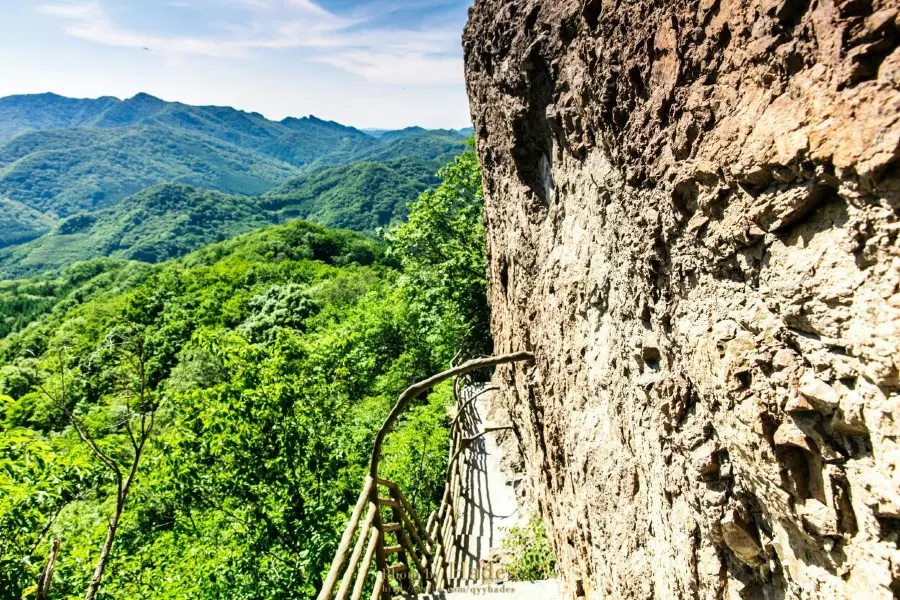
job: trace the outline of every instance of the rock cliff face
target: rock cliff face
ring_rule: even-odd
[[[900,596],[900,345],[900,61],[897,0],[708,0],[671,2],[595,0],[476,0],[464,38],[468,85],[479,152],[484,167],[494,334],[499,351],[532,349],[535,366],[500,372],[507,385],[502,402],[511,415],[533,490],[560,558],[566,593],[591,598],[887,598]]]

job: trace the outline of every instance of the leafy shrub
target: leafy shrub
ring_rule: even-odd
[[[551,546],[543,524],[539,516],[533,514],[526,525],[511,527],[503,540],[502,547],[511,555],[507,568],[511,579],[515,581],[532,581],[548,579],[554,577],[556,564],[556,556]]]

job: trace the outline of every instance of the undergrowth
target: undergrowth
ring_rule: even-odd
[[[511,527],[502,543],[503,549],[508,553],[510,558],[507,568],[510,579],[514,581],[532,581],[548,579],[554,576],[557,559],[548,539],[543,523],[538,515],[533,514],[526,525]]]

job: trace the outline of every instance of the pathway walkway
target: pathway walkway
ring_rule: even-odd
[[[506,478],[499,466],[501,455],[497,440],[499,433],[489,432],[476,439],[461,455],[462,487],[457,506],[459,518],[456,531],[459,549],[457,564],[465,565],[469,573],[478,572],[483,562],[489,559],[492,551],[499,548],[507,530],[519,521],[519,509],[514,491],[506,482]],[[460,425],[465,437],[472,437],[492,428],[504,427],[509,424],[488,421],[487,416],[493,389],[483,384],[462,388],[460,402]],[[470,580],[487,578],[463,577]]]
[[[420,600],[466,600],[491,594],[498,594],[498,600],[555,600],[561,597],[557,581],[517,582],[505,581],[501,571],[499,579],[491,566],[492,553],[500,548],[507,530],[519,522],[521,514],[515,493],[500,468],[502,453],[497,437],[501,433],[488,431],[476,439],[461,455],[462,485],[457,504],[459,519],[456,530],[458,576],[451,581],[447,589],[438,593],[419,596]],[[489,421],[487,417],[494,388],[481,384],[463,388],[460,393],[460,424],[464,437],[469,438],[490,430],[508,427],[509,423]]]

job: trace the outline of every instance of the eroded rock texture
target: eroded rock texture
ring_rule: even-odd
[[[710,0],[673,2],[593,0],[476,0],[464,38],[468,84],[479,151],[485,171],[493,324],[498,350],[533,349],[535,366],[499,374],[509,386],[503,402],[512,415],[532,486],[555,542],[568,595],[598,598],[889,598],[900,596],[900,289],[900,171],[900,60],[897,0]]]

